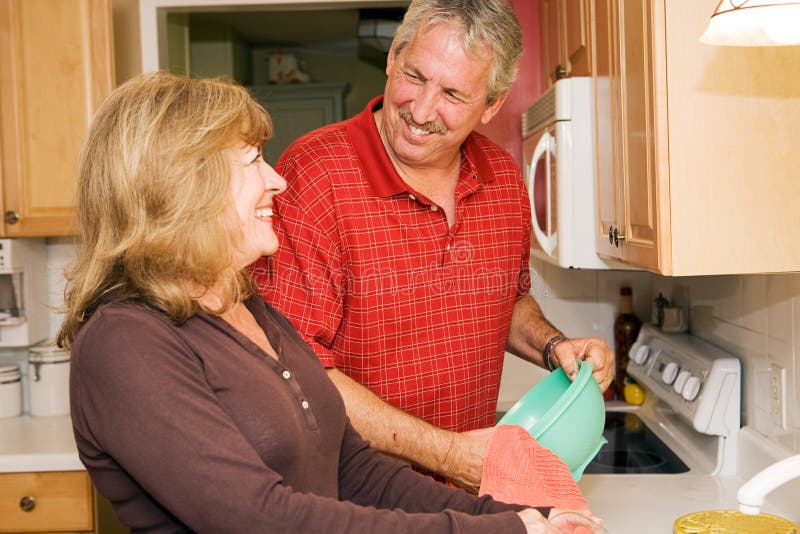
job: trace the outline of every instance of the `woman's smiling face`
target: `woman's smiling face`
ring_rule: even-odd
[[[273,217],[274,197],[286,190],[286,182],[272,167],[263,160],[260,147],[244,144],[228,150],[226,154],[231,168],[231,179],[230,186],[232,205],[235,211],[231,232],[233,237],[234,259],[237,265],[243,268],[255,261],[260,257],[274,254],[278,246],[278,239],[273,227]]]

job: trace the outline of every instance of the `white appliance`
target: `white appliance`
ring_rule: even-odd
[[[608,269],[613,265],[601,259],[596,252],[596,210],[592,81],[590,77],[572,77],[559,80],[522,115],[523,142],[523,171],[530,198],[533,222],[532,255],[561,267],[574,268]]]
[[[629,353],[628,373],[645,389],[645,404],[637,407],[617,401],[608,403],[604,435],[608,442],[584,472],[579,485],[593,512],[605,520],[605,529],[616,534],[672,534],[675,520],[682,516],[700,511],[737,509],[741,503],[737,501],[738,493],[748,479],[774,462],[790,457],[792,451],[783,449],[750,427],[741,427],[742,367],[736,356],[692,335],[666,333],[650,325],[644,325]],[[769,493],[760,511],[799,522],[797,496],[800,492],[800,478],[785,483],[773,491],[769,491],[792,475],[791,465],[778,464],[787,469],[751,494],[757,498]]]
[[[49,328],[46,283],[46,252],[44,239],[36,238],[0,239],[0,347],[24,347],[36,344],[47,337]]]
[[[608,411],[605,435],[609,442],[587,468],[585,473],[608,474],[652,474],[733,475],[737,473],[737,441],[740,424],[741,367],[736,357],[704,341],[689,335],[667,335],[651,325],[644,325],[631,351],[627,371],[646,392],[646,402],[639,410],[620,412]]]

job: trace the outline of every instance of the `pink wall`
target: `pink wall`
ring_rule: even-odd
[[[512,87],[509,96],[502,109],[489,124],[481,127],[477,130],[489,137],[511,153],[518,165],[522,164],[521,115],[541,94],[540,67],[539,0],[512,0],[512,4],[522,27],[523,33],[523,54],[520,62],[518,79]]]

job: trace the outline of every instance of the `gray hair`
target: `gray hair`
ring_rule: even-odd
[[[516,79],[519,60],[522,53],[522,31],[512,8],[506,0],[414,0],[407,10],[402,23],[397,29],[394,39],[394,51],[395,57],[411,41],[419,30],[441,22],[460,25],[464,30],[462,40],[465,52],[478,56],[478,46],[487,45],[493,53],[493,61],[487,84],[489,103],[508,90]]]

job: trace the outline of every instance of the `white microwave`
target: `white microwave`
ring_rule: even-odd
[[[530,199],[533,223],[533,231],[531,252],[533,256],[566,268],[610,269],[611,265],[598,256],[596,250],[596,208],[592,81],[591,77],[572,77],[559,80],[523,114],[523,172]]]

